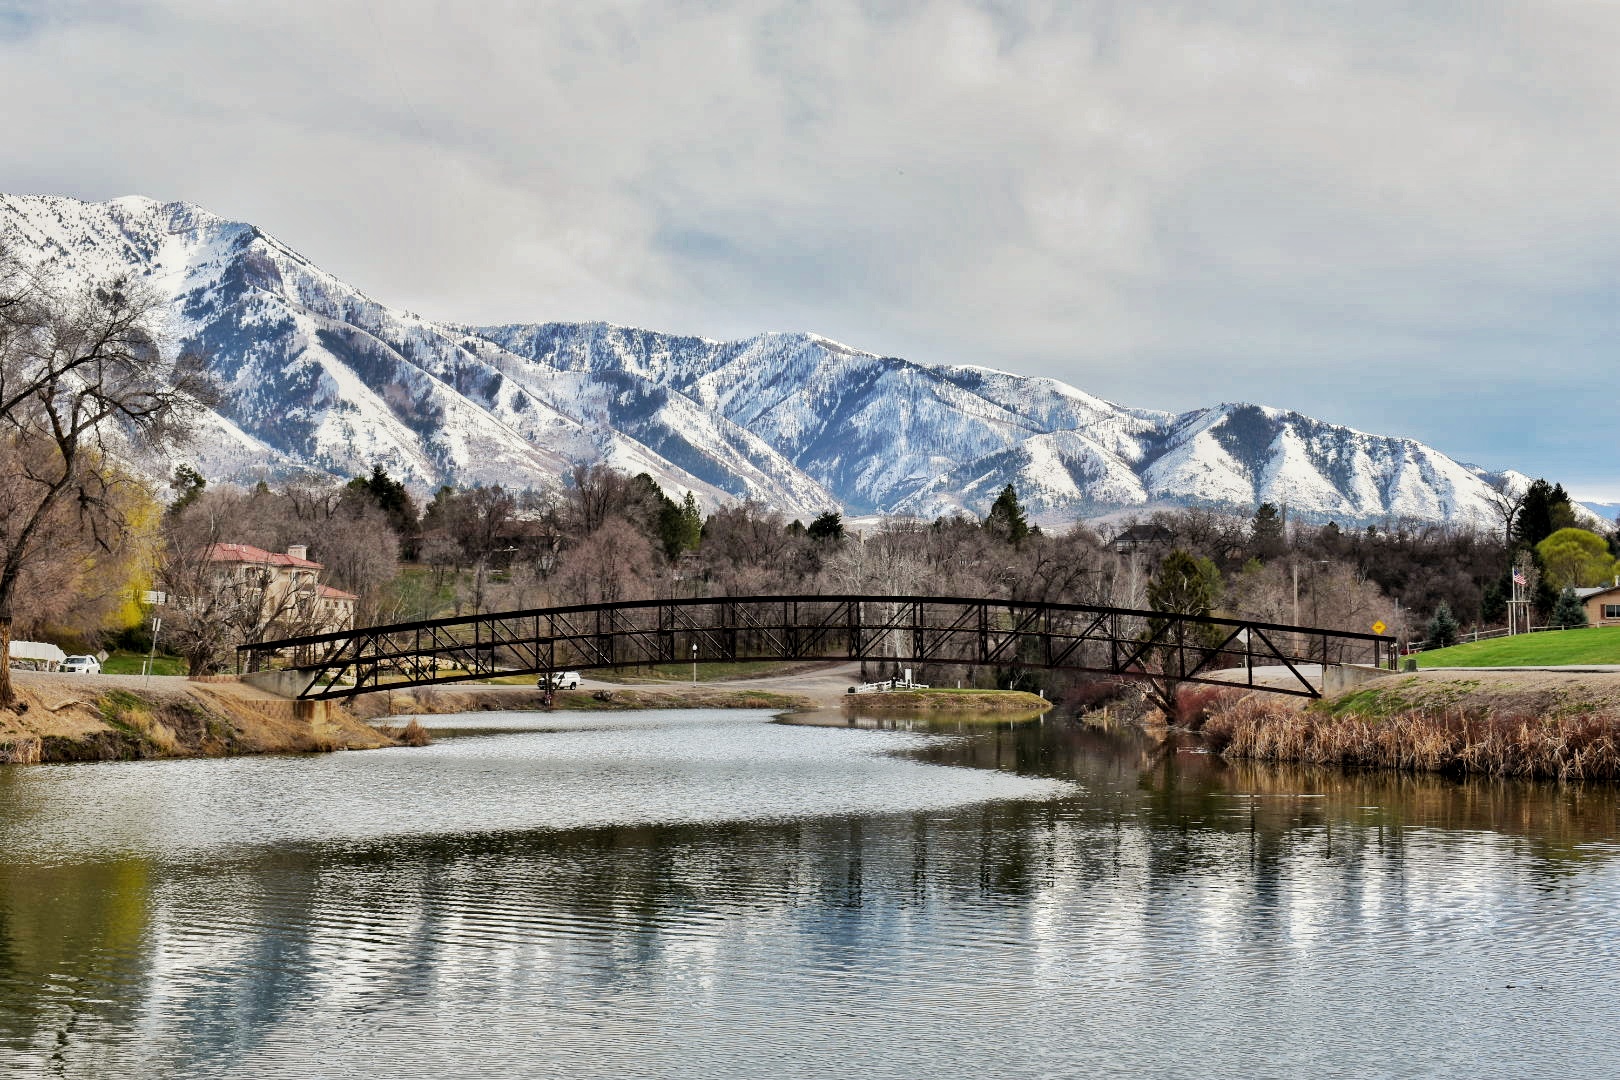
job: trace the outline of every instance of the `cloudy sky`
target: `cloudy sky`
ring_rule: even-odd
[[[1052,375],[1129,405],[1179,410],[1234,399],[1280,405],[1375,432],[1416,436],[1459,458],[1556,478],[1586,498],[1620,500],[1615,407],[1620,382],[1620,5],[1609,0],[1188,2],[666,3],[295,2],[0,0],[0,190],[101,199],[129,193],[189,201],[258,225],[377,298],[438,318],[472,321],[603,320],[718,337],[807,328],[878,353]]]

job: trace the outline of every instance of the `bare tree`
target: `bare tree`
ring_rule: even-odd
[[[13,592],[20,600],[14,613],[13,632],[30,637],[50,627],[92,639],[111,621],[134,612],[130,598],[147,577],[149,557],[156,546],[155,524],[161,512],[147,488],[132,479],[108,470],[110,516],[124,523],[125,529],[108,546],[97,546],[93,534],[82,528],[77,504],[69,499],[60,500],[40,524],[36,534],[39,556],[25,561]],[[31,507],[37,492],[25,473],[41,465],[29,459],[43,454],[46,448],[36,443],[22,443],[0,434],[0,523],[15,520]]]
[[[564,512],[571,530],[577,536],[583,537],[596,531],[616,509],[620,509],[628,496],[628,476],[606,465],[597,464],[575,466],[569,477],[570,482],[564,494]]]
[[[589,543],[579,544],[564,553],[553,576],[555,588],[562,603],[604,603],[654,597],[661,586],[661,557],[644,533],[621,518],[609,517],[598,526]]]
[[[725,595],[765,594],[799,590],[815,573],[815,544],[806,537],[789,532],[780,515],[750,500],[738,505],[718,509],[708,518],[703,530],[698,560],[713,592]]]
[[[1513,524],[1524,502],[1526,490],[1513,482],[1509,476],[1504,474],[1486,479],[1488,490],[1487,498],[1494,513],[1502,524],[1504,545],[1511,548]]]
[[[185,440],[196,403],[213,398],[213,385],[198,357],[166,358],[156,332],[161,310],[156,299],[125,277],[70,295],[59,295],[37,284],[8,262],[0,272],[0,311],[0,431],[12,466],[0,532],[0,708],[15,702],[7,661],[18,586],[27,567],[55,556],[47,545],[61,506],[71,506],[77,530],[99,551],[116,551],[128,536],[117,490],[126,480],[111,464],[108,440],[122,438],[141,450],[160,451]]]
[[[189,675],[209,674],[221,669],[234,639],[234,627],[240,624],[239,610],[248,604],[247,583],[237,575],[225,574],[210,556],[214,544],[220,542],[216,522],[192,521],[185,527],[170,530],[167,550],[156,579],[168,596],[163,633],[167,645],[186,660]]]
[[[323,527],[310,537],[309,551],[312,558],[324,565],[329,583],[356,594],[359,598],[355,616],[358,624],[368,623],[378,613],[382,590],[398,576],[401,540],[391,526],[387,514],[368,498],[349,498],[341,501]]]

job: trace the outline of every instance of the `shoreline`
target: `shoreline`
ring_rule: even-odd
[[[74,675],[13,671],[19,709],[0,711],[0,765],[145,760],[358,750],[421,744],[407,727],[376,722],[447,713],[490,711],[546,711],[537,687],[469,684],[374,692],[341,702],[295,702],[227,677],[194,681],[182,676]],[[786,692],[757,685],[768,680],[742,680],[691,687],[650,684],[603,684],[598,688],[557,692],[552,708],[580,711],[698,708],[754,708],[787,712],[818,708],[826,694]]]

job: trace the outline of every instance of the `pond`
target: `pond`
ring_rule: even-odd
[[[0,1075],[100,1077],[681,1077],[1203,1075],[1612,1075],[1620,1065],[1620,997],[1613,975],[1620,938],[1620,828],[1615,791],[1235,765],[1125,729],[1109,732],[1054,718],[1015,725],[795,724],[736,710],[424,717],[441,737],[432,747],[320,756],[0,768]]]

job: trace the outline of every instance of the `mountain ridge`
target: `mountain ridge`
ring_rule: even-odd
[[[466,483],[553,484],[573,465],[597,460],[651,475],[674,495],[692,489],[705,504],[750,498],[796,517],[836,507],[852,513],[979,514],[1010,481],[1036,518],[1049,519],[1153,505],[1210,505],[1246,510],[1261,502],[1287,503],[1295,514],[1350,523],[1400,517],[1489,527],[1494,517],[1488,475],[1413,439],[1362,432],[1285,409],[1233,401],[1181,413],[1126,407],[1053,378],[1022,376],[985,364],[933,365],[869,352],[808,331],[771,332],[728,342],[602,322],[477,325],[428,319],[372,299],[250,223],[230,220],[191,204],[130,196],[93,204],[60,196],[0,196],[0,238],[47,282],[69,288],[122,272],[147,282],[165,305],[176,346],[203,351],[228,393],[190,459],[211,479],[246,479],[300,472],[355,476],[378,464],[412,484]]]

